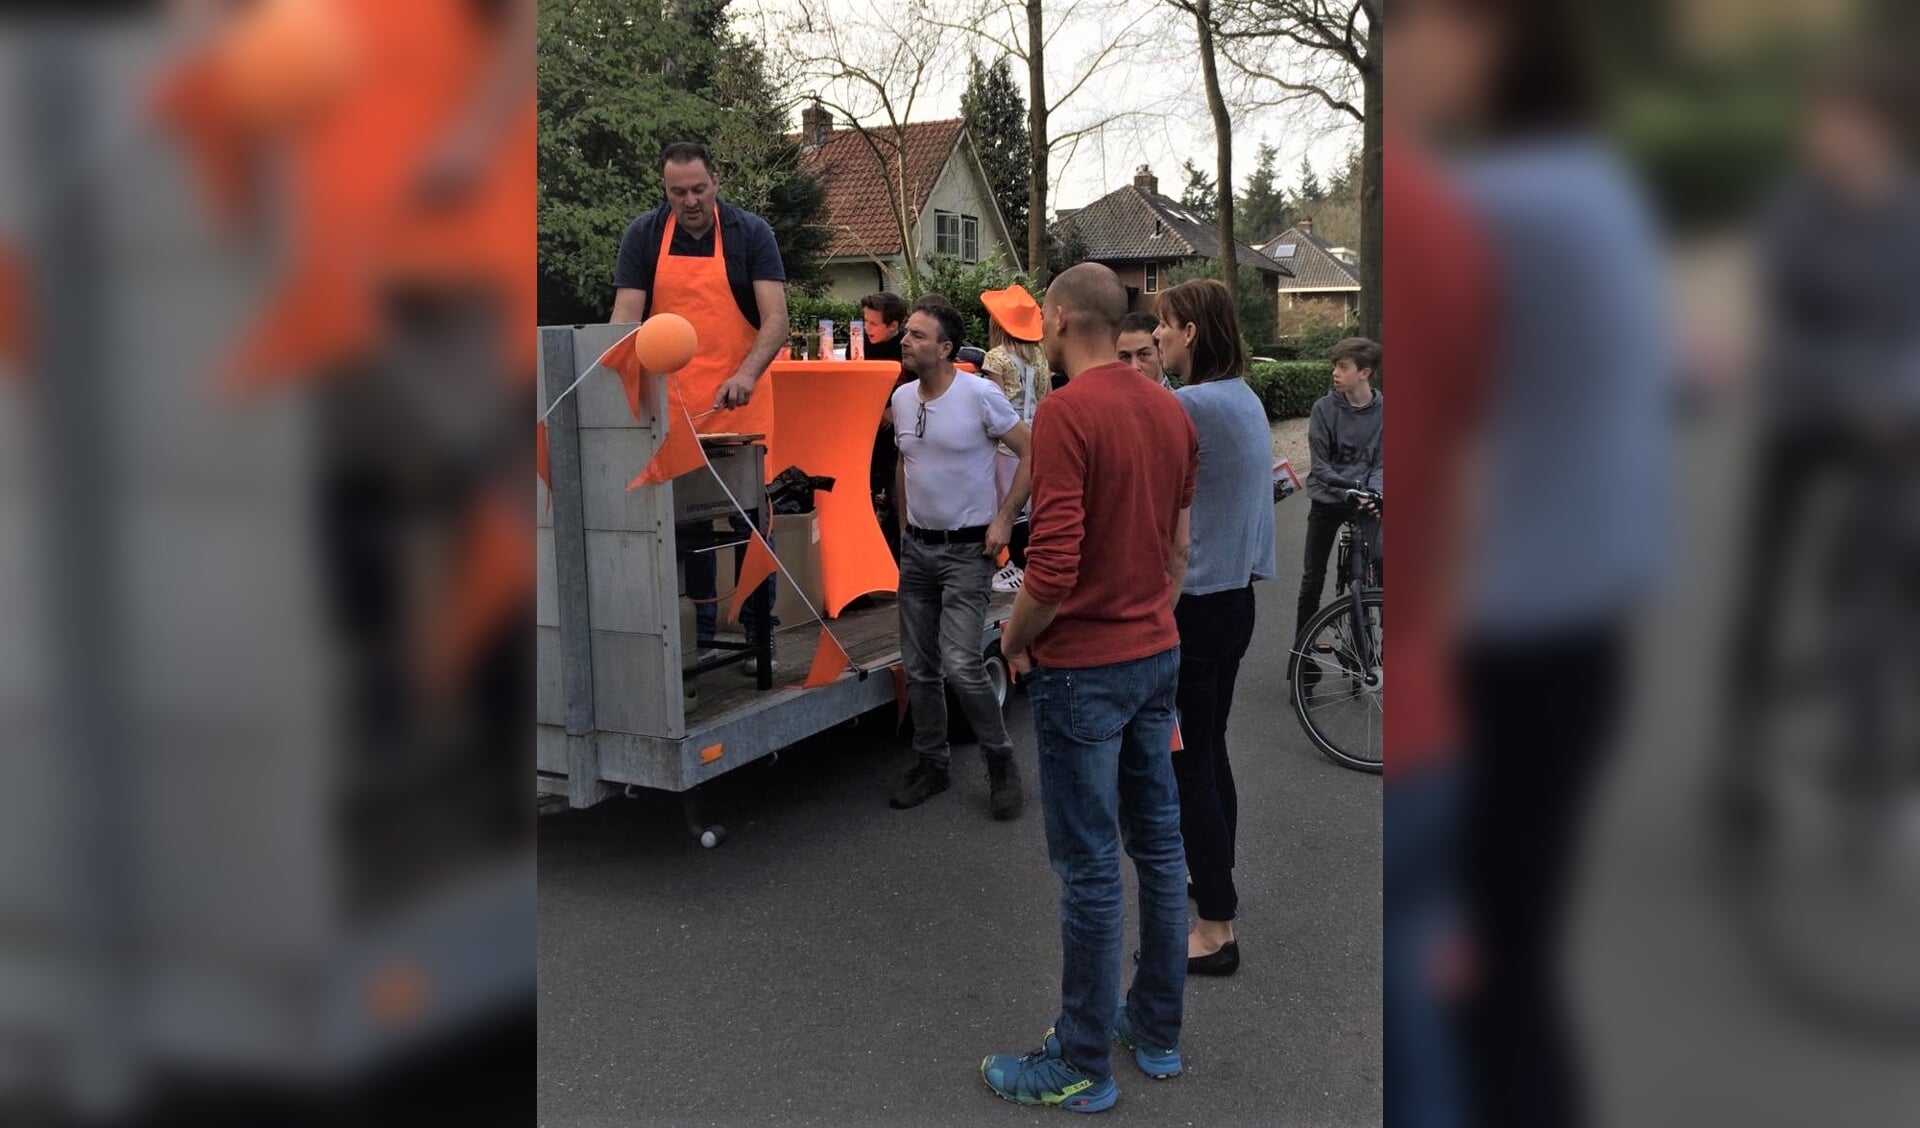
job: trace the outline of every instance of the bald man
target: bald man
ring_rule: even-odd
[[[1187,565],[1189,515],[1198,461],[1196,432],[1172,393],[1119,361],[1116,341],[1127,307],[1126,289],[1106,267],[1083,263],[1059,275],[1042,303],[1047,361],[1071,380],[1041,403],[1033,425],[1031,529],[1026,576],[1001,646],[1029,686],[1049,855],[1062,884],[1062,1007],[1039,1054],[989,1056],[981,1067],[986,1081],[1003,1096],[1023,1104],[1059,1103],[1074,1111],[1099,1112],[1118,1099],[1108,1051],[1113,1039],[1130,1048],[1141,1071],[1157,1079],[1179,1074],[1187,925],[1179,798],[1170,756],[1178,675],[1178,634],[1173,612]],[[1141,902],[1140,960],[1131,990],[1119,1008],[1123,890],[1119,862],[1122,825],[1137,871]]]

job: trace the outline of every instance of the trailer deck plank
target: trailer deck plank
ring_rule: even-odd
[[[873,605],[846,613],[830,625],[853,662],[865,668],[890,666],[899,660],[898,610],[892,594],[877,597]],[[687,712],[687,728],[690,733],[752,704],[764,696],[748,673],[751,663],[711,670],[693,679],[698,699]],[[778,635],[777,668],[771,693],[800,686],[811,668],[819,641],[819,627],[814,623],[785,626]],[[1014,596],[995,592],[989,607],[989,623],[1001,621],[1009,614]]]

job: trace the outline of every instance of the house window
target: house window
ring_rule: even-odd
[[[980,253],[979,219],[974,216],[936,211],[936,254],[958,258],[969,263],[978,261]]]
[[[1145,268],[1145,293],[1152,294],[1159,292],[1159,267],[1157,263],[1148,263]]]

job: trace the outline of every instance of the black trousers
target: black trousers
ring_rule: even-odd
[[[1351,513],[1353,507],[1347,503],[1330,503],[1313,500],[1309,511],[1305,539],[1305,551],[1294,626],[1296,637],[1320,606],[1324,590],[1329,558],[1337,541],[1339,530]]]
[[[1250,583],[1246,588],[1206,595],[1182,597],[1175,610],[1182,645],[1177,702],[1184,749],[1172,755],[1181,801],[1181,827],[1199,917],[1212,921],[1230,921],[1237,915],[1237,895],[1232,878],[1237,830],[1237,793],[1228,754],[1227,731],[1238,671],[1252,639],[1255,617],[1254,591]]]
[[[1464,688],[1468,710],[1470,750],[1462,816],[1464,893],[1481,977],[1463,1013],[1469,1091],[1476,1125],[1576,1126],[1584,1119],[1581,1083],[1561,979],[1565,920],[1593,794],[1623,696],[1623,628],[1610,621],[1543,639],[1471,646],[1466,654]]]

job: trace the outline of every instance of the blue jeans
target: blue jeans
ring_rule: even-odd
[[[1390,1128],[1458,1128],[1466,1122],[1462,1066],[1457,1024],[1433,974],[1438,949],[1460,918],[1457,869],[1460,782],[1454,770],[1443,766],[1406,779],[1390,779],[1383,790],[1383,1069],[1386,1097],[1384,1122]]]
[[[1066,1063],[1094,1078],[1110,1077],[1109,1048],[1111,1025],[1121,977],[1123,906],[1119,854],[1122,843],[1136,865],[1140,897],[1141,958],[1128,999],[1129,1018],[1137,1037],[1154,1048],[1177,1047],[1181,1031],[1188,931],[1179,795],[1170,753],[1179,667],[1178,647],[1145,659],[1092,669],[1034,669],[1029,683],[1049,858],[1061,881],[1062,1009],[1054,1024]]]

